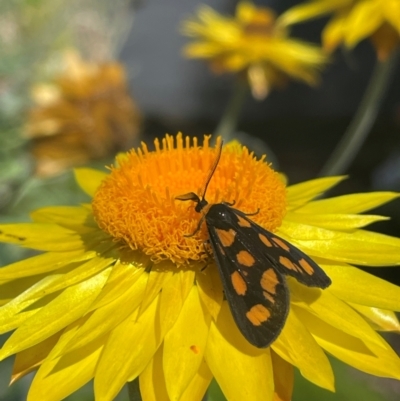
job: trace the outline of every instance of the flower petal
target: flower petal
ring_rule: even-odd
[[[383,22],[382,7],[380,2],[368,0],[362,1],[354,4],[347,18],[347,27],[345,35],[345,42],[346,46],[351,47],[355,46],[358,43],[365,38],[371,35]]]
[[[198,285],[199,291],[199,295],[202,302],[205,305],[213,319],[216,321],[223,301],[223,292],[221,279],[219,273],[217,269],[212,267],[208,267],[206,272],[199,271],[196,275],[196,281]]]
[[[206,346],[211,319],[211,317],[206,310],[201,304],[198,293],[197,286],[192,286],[192,289],[183,305],[181,312],[177,320],[171,329],[166,335],[164,339],[164,347],[163,364],[167,390],[169,395],[172,400],[179,400],[183,393],[195,376],[201,364]]]
[[[390,23],[397,31],[400,35],[400,18],[398,17],[400,14],[400,3],[396,0],[388,0],[384,2],[384,7],[382,10],[386,19],[390,22]]]
[[[149,305],[154,301],[155,297],[159,294],[163,287],[173,275],[173,271],[165,271],[157,267],[157,269],[152,269],[147,276],[148,280],[145,292],[142,301],[140,308],[139,315],[144,312]]]
[[[390,220],[388,217],[371,215],[345,214],[306,214],[300,213],[296,210],[295,212],[288,212],[285,217],[285,219],[291,222],[295,222],[302,223],[306,220],[308,225],[324,228],[329,230],[344,231],[352,230],[356,228],[360,228],[378,221]]]
[[[295,223],[285,220],[282,224],[278,231],[283,237],[311,256],[316,256],[325,259],[361,265],[377,266],[400,265],[400,239],[393,237],[363,230],[360,229],[350,233],[334,231],[299,223]]]
[[[75,178],[79,185],[89,196],[93,197],[97,189],[103,180],[107,175],[106,173],[98,170],[87,168],[77,168],[74,170]]]
[[[382,338],[382,347],[370,342],[365,342],[351,335],[345,333],[338,328],[324,322],[306,310],[293,305],[293,309],[313,335],[319,345],[337,358],[350,365],[362,371],[376,376],[400,379],[400,359],[386,342]]]
[[[271,346],[273,350],[283,359],[299,369],[302,375],[308,380],[321,387],[334,391],[334,378],[332,369],[328,359],[323,351],[306,328],[298,317],[294,309],[291,309],[283,329],[276,341]]]
[[[104,306],[118,298],[126,291],[130,288],[133,288],[136,282],[140,279],[141,275],[145,274],[145,269],[139,264],[140,268],[131,264],[127,264],[120,261],[116,261],[104,287],[99,295],[90,307],[89,311],[95,310]],[[144,280],[147,284],[147,275]]]
[[[323,290],[307,287],[298,283],[294,280],[290,280],[290,286],[292,299],[292,303],[301,307],[316,315],[320,319],[338,328],[342,331],[359,339],[380,345],[382,345],[382,337],[374,331],[366,321],[352,308],[347,305],[329,291],[329,289]]]
[[[163,345],[161,345],[153,357],[149,362],[144,370],[139,377],[139,383],[141,399],[144,401],[170,401],[166,388],[163,366]],[[192,400],[197,401],[195,398]]]
[[[289,363],[272,350],[271,353],[271,357],[273,366],[274,376],[274,401],[292,401],[294,382],[294,372],[293,365]]]
[[[15,360],[12,373],[11,380],[10,384],[18,380],[25,375],[35,369],[39,367],[49,354],[51,350],[56,344],[61,336],[62,332],[59,332],[50,337],[36,345],[20,352],[16,354]]]
[[[163,346],[160,346],[155,355],[151,360],[139,378],[140,390],[143,401],[170,401],[166,390],[163,366]],[[201,364],[193,379],[180,398],[179,401],[201,401],[212,379],[212,374],[204,360],[203,359]]]
[[[104,348],[97,366],[94,383],[95,395],[96,400],[101,401],[106,401],[114,399],[126,382],[133,380],[143,371],[155,353],[161,342],[160,331],[155,324],[157,318],[159,303],[159,294],[139,318],[136,312],[115,328],[110,334]]]
[[[391,331],[400,332],[400,324],[398,319],[394,312],[378,308],[360,305],[353,303],[349,303],[353,308],[366,317],[367,317],[372,324],[372,327],[378,330]]]
[[[10,337],[6,342],[0,352],[0,360],[8,356],[30,347],[44,340],[65,327],[69,324],[85,314],[88,308],[100,291],[110,272],[110,268],[85,281],[68,288],[57,297],[24,322]]]
[[[224,301],[216,324],[212,321],[209,335],[205,357],[208,365],[228,401],[258,400],[273,401],[274,389],[272,365],[269,349],[258,349],[249,344],[241,334],[233,320],[226,301]]]
[[[93,215],[90,208],[80,206],[80,207],[65,206],[63,207],[50,207],[38,209],[30,214],[30,216],[35,223],[53,223],[80,233],[91,232],[94,230],[98,230],[98,226],[94,220]]]
[[[351,0],[323,0],[321,1],[314,1],[306,3],[301,4],[297,6],[292,7],[281,15],[278,20],[283,26],[290,25],[316,18],[332,12],[345,6],[350,3]]]
[[[27,401],[35,401],[39,400],[56,401],[63,399],[77,390],[93,378],[97,362],[104,343],[104,339],[99,339],[86,347],[58,358],[47,358],[40,368],[35,376],[30,388]]]
[[[92,258],[96,255],[96,251],[86,251],[83,249],[78,249],[80,250],[65,252],[49,252],[36,256],[25,259],[1,268],[0,271],[0,282],[18,279],[19,278],[37,275],[44,273],[48,273],[61,268],[71,263],[88,260]]]
[[[37,293],[51,285],[59,276],[47,276],[24,291],[4,305],[0,309],[0,333],[4,333],[14,329],[20,325],[31,316],[35,315],[38,310],[25,310],[31,305],[35,303],[38,300],[30,295],[35,292]]]
[[[75,335],[62,351],[64,353],[87,346],[91,342],[97,338],[102,337],[107,334],[131,315],[139,306],[144,293],[147,279],[146,275],[142,274],[134,282],[127,280],[124,284],[124,288],[120,288],[121,291],[120,296],[104,306],[95,310],[81,326]]]
[[[375,208],[393,200],[400,196],[398,193],[392,192],[372,192],[370,193],[361,193],[338,196],[331,198],[316,200],[306,204],[295,211],[298,213],[320,214],[341,213],[352,214],[361,213]]]
[[[162,338],[167,333],[174,324],[180,314],[185,301],[193,286],[194,280],[194,272],[189,270],[185,271],[181,270],[173,275],[171,279],[167,281],[162,290],[160,297],[160,315],[163,318],[159,321]]]
[[[327,24],[324,29],[322,35],[322,40],[325,51],[329,52],[333,52],[343,40],[346,32],[347,24],[347,12],[338,12]]]
[[[76,235],[75,231],[70,230],[53,224],[33,223],[20,223],[16,224],[0,225],[0,241],[3,242],[16,244],[23,247],[46,251],[70,251],[83,249],[84,245],[80,237]]]
[[[211,372],[204,359],[203,359],[196,374],[183,394],[179,401],[198,401],[202,400],[212,380],[213,376]]]
[[[339,298],[345,301],[367,306],[391,310],[394,311],[400,311],[400,287],[395,285],[352,266],[327,264],[320,264],[332,281],[329,291]]]
[[[65,274],[60,274],[45,288],[41,289],[36,292],[32,292],[30,296],[33,299],[43,298],[43,297],[74,285],[96,275],[96,274],[110,266],[114,262],[114,258],[106,258],[96,256],[88,261],[83,263],[79,266]]]
[[[287,194],[288,210],[292,210],[302,206],[306,204],[311,200],[317,197],[346,178],[345,176],[339,176],[337,177],[328,177],[316,179],[312,180],[289,186],[287,189]]]

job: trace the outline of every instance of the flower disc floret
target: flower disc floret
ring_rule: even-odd
[[[203,243],[207,240],[205,225],[195,233],[201,217],[194,209],[194,205],[176,200],[176,196],[190,192],[200,193],[216,156],[214,147],[210,147],[209,137],[205,137],[203,146],[199,146],[196,139],[184,138],[178,134],[175,144],[175,137],[168,136],[160,142],[155,140],[155,151],[150,152],[144,143],[141,148],[118,158],[116,166],[111,167],[111,173],[102,183],[95,195],[92,203],[94,215],[99,226],[116,240],[134,250],[139,250],[150,256],[154,262],[169,260],[178,265],[207,258]],[[210,203],[223,202],[235,202],[235,206],[245,212],[252,213],[260,211],[251,218],[271,232],[280,226],[286,209],[286,189],[278,174],[272,170],[263,158],[258,160],[247,149],[232,145],[224,147],[219,165],[208,186],[206,197]]]

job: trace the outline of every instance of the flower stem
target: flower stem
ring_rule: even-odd
[[[231,140],[237,125],[241,110],[245,99],[248,92],[248,83],[239,76],[236,81],[233,89],[233,93],[219,123],[214,133],[214,139],[218,136],[222,136],[225,141]]]
[[[127,386],[128,390],[129,401],[142,401],[142,398],[140,393],[139,384],[139,380],[137,379],[134,380],[129,382],[127,382]]]
[[[321,171],[320,176],[338,175],[344,173],[354,159],[368,135],[375,121],[381,105],[390,83],[400,52],[399,50],[394,50],[386,61],[378,61],[372,74],[371,79],[357,111],[340,141]]]

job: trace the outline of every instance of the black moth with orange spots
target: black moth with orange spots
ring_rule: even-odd
[[[217,156],[206,182],[201,199],[196,193],[189,193],[175,198],[184,201],[191,200],[196,202],[195,211],[203,214],[195,233],[199,230],[201,225],[205,219],[213,254],[216,260],[226,297],[236,324],[244,336],[250,343],[259,348],[268,347],[279,335],[285,323],[290,308],[289,289],[284,275],[293,276],[302,284],[312,287],[326,288],[331,284],[331,280],[315,262],[301,251],[285,240],[266,230],[249,219],[250,215],[232,207],[234,204],[224,203],[210,204],[204,199],[208,185],[218,165],[222,149],[222,141],[217,151]]]

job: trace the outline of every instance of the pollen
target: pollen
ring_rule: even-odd
[[[201,147],[196,138],[184,137],[179,133],[176,137],[168,135],[160,141],[156,138],[152,152],[143,142],[141,147],[117,157],[116,165],[110,167],[110,174],[105,178],[95,194],[92,204],[94,216],[100,228],[111,236],[121,246],[140,251],[149,256],[153,262],[170,261],[180,267],[196,261],[206,260],[209,256],[204,244],[208,239],[205,221],[197,231],[202,215],[196,212],[194,202],[177,200],[176,196],[186,193],[193,192],[201,196],[201,192],[216,156],[216,148],[210,144],[210,136],[205,136]],[[247,148],[233,144],[226,144],[223,149],[220,161],[207,189],[206,198],[209,203],[228,202],[236,202],[234,207],[246,213],[252,213],[259,210],[251,219],[269,231],[273,231],[280,226],[286,210],[286,188],[280,177],[266,162],[264,157],[257,159]],[[218,137],[217,144],[222,140]]]

